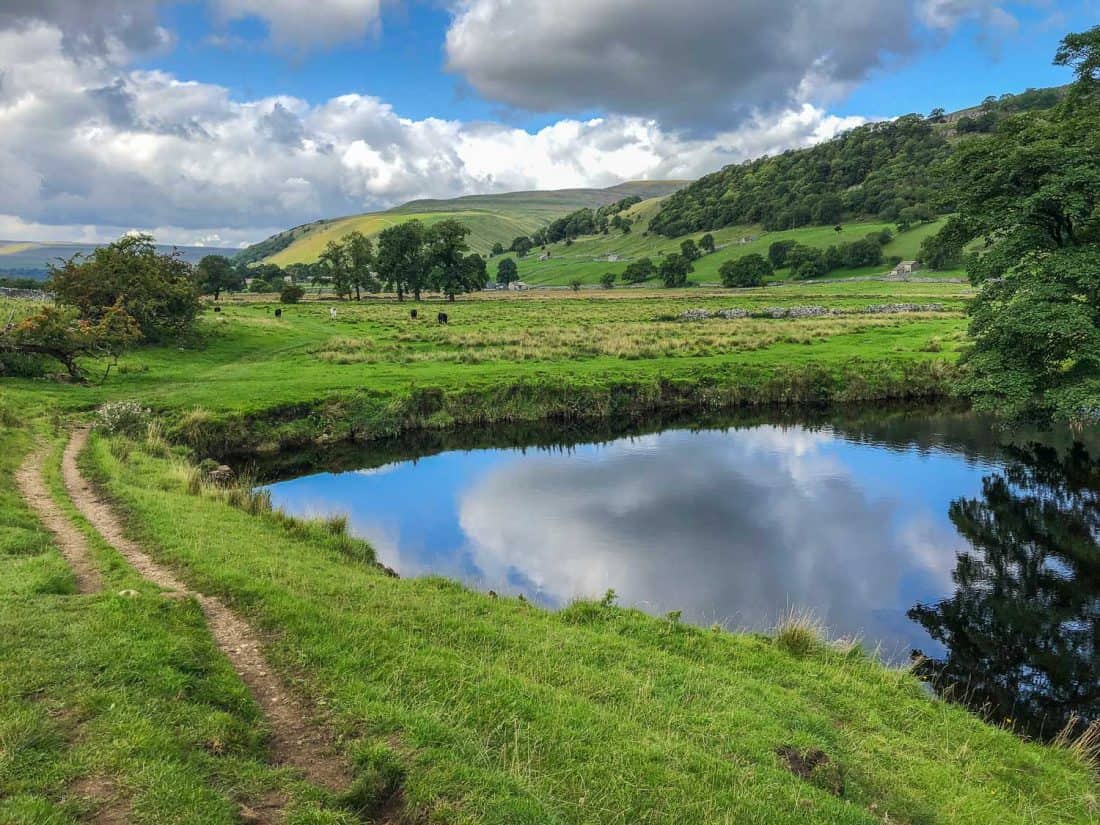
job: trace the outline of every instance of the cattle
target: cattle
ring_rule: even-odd
[[[439,324],[444,325],[448,324],[448,315],[444,312],[440,312],[437,316],[437,320]]]
[[[222,311],[220,306],[214,306],[213,308],[213,312],[215,313],[219,313]]]
[[[415,321],[418,317],[418,310],[414,308],[415,309],[411,309],[410,314],[410,318]]]
[[[337,312],[335,307],[330,307],[329,313],[330,315],[330,319],[335,320],[336,320],[337,316]]]
[[[282,316],[282,309],[280,308],[276,308],[274,312],[275,317],[277,318],[281,318]]]

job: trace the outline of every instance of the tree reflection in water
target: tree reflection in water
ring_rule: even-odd
[[[933,605],[918,604],[907,613],[948,649],[943,659],[918,659],[917,671],[940,692],[966,704],[998,723],[1010,718],[1016,730],[1037,738],[1050,739],[1075,715],[1082,729],[1089,719],[1100,719],[1100,468],[1081,444],[1076,444],[1062,456],[1052,448],[1034,445],[1011,451],[1003,472],[984,478],[981,499],[959,499],[950,506],[949,517],[973,550],[959,555],[953,577],[957,590],[952,597]]]

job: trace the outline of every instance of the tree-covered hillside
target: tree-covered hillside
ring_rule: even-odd
[[[969,133],[993,131],[999,122],[1017,112],[1051,108],[1065,95],[1065,88],[1031,89],[1019,94],[988,98],[979,106],[949,115],[937,108],[926,118],[912,113],[896,120],[863,125],[817,146],[728,166],[699,180],[666,199],[659,214],[650,222],[650,230],[669,237],[737,225],[762,224],[766,230],[781,230],[810,225],[825,225],[851,219],[876,219],[887,223],[913,224],[952,210],[953,205],[944,178],[935,174],[937,165],[951,156],[958,137]]]
[[[832,223],[848,218],[878,218],[889,223],[911,214],[915,220],[936,213],[932,205],[940,193],[937,181],[929,175],[930,167],[948,157],[951,147],[943,131],[921,116],[910,115],[898,119],[859,127],[821,145],[730,166],[707,176],[668,198],[649,229],[669,237],[734,225],[762,224],[768,231]]]

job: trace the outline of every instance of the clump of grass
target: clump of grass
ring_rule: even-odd
[[[1072,753],[1084,763],[1094,765],[1100,773],[1100,720],[1094,720],[1082,729],[1086,722],[1074,713],[1069,719],[1054,741],[1056,747],[1063,748]]]
[[[347,533],[349,520],[347,514],[340,513],[329,515],[322,519],[322,523],[329,533],[335,536],[346,535]]]
[[[810,611],[791,608],[777,623],[774,634],[774,641],[777,646],[795,656],[804,656],[819,650],[824,646],[826,633],[823,623]]]

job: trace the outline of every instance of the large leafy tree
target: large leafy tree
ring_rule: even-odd
[[[61,264],[51,267],[50,286],[59,304],[75,308],[80,319],[96,324],[110,312],[121,311],[134,320],[145,339],[156,342],[189,331],[200,308],[197,287],[191,266],[176,253],[162,254],[158,252],[150,235],[127,235],[87,256],[76,255]]]
[[[38,313],[0,328],[0,352],[12,352],[24,355],[46,356],[61,362],[73,380],[83,380],[84,375],[77,360],[80,356],[107,359],[107,368],[103,375],[104,380],[121,353],[141,337],[141,332],[135,319],[127,313],[120,303],[106,309],[93,320],[81,318],[78,310],[72,307],[47,306]]]
[[[737,259],[724,262],[719,269],[719,274],[722,284],[727,287],[736,288],[755,287],[762,286],[767,278],[773,275],[772,266],[764,257],[755,253],[741,257]]]
[[[429,267],[425,253],[425,227],[419,220],[411,220],[390,227],[382,231],[378,238],[378,247],[375,259],[375,269],[386,288],[396,290],[399,300],[404,300],[406,293],[412,293],[416,301],[420,300],[422,291],[426,288]]]
[[[1055,418],[1082,425],[1100,422],[1100,102],[1095,75],[1100,56],[1100,27],[1082,35],[1069,35],[1059,51],[1059,59],[1076,67],[1079,78],[1071,94],[1053,110],[1019,114],[1002,121],[995,134],[966,140],[956,152],[949,169],[957,184],[958,217],[945,231],[984,241],[983,249],[968,260],[968,276],[981,289],[970,310],[973,345],[965,360],[968,370],[961,386],[979,408],[999,412],[1012,422],[1045,424]]]
[[[434,224],[426,233],[426,253],[431,271],[432,284],[452,302],[456,295],[483,288],[487,281],[485,261],[478,255],[466,255],[468,248],[466,239],[470,232],[468,227],[456,220],[448,219]]]
[[[234,267],[231,261],[227,257],[219,255],[207,255],[202,258],[196,267],[196,274],[201,291],[205,294],[212,295],[215,301],[219,300],[221,292],[225,290],[237,290],[242,288],[244,283],[243,277]]]
[[[686,285],[688,276],[693,270],[692,264],[688,259],[677,253],[672,253],[664,257],[659,268],[659,275],[667,288],[681,287]]]
[[[518,280],[519,279],[517,263],[512,258],[504,258],[498,263],[496,280],[500,285],[505,286]]]

